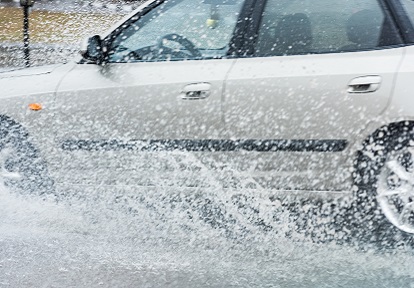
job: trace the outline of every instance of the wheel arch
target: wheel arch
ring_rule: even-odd
[[[374,143],[378,143],[378,141],[385,144],[386,141],[390,141],[395,137],[400,135],[398,134],[410,133],[410,130],[414,134],[414,118],[409,120],[399,120],[378,126],[366,135],[363,139],[360,144],[362,145],[359,150],[365,150]]]
[[[376,178],[377,173],[384,163],[388,153],[392,147],[403,147],[409,139],[408,138],[398,137],[412,134],[414,139],[414,120],[399,120],[381,125],[369,131],[357,145],[353,165],[353,173],[352,173],[354,185],[359,188],[363,186],[372,185]]]
[[[0,125],[7,123],[8,127],[13,127],[18,129],[20,134],[20,136],[27,138],[29,136],[29,132],[28,131],[21,123],[17,121],[13,118],[5,114],[0,114]]]
[[[31,192],[35,192],[40,195],[45,194],[55,194],[54,180],[50,177],[47,164],[41,155],[40,151],[29,136],[28,129],[23,125],[10,116],[4,114],[0,114],[0,141],[0,151],[9,144],[14,148],[10,156],[12,168],[17,170],[12,172],[17,172],[22,175],[23,180],[12,179],[9,181],[2,179],[2,175],[0,175],[0,181],[4,181],[3,185],[7,187],[12,187],[12,191],[19,191],[23,193]]]

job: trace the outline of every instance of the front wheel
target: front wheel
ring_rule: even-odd
[[[22,126],[7,118],[0,116],[0,185],[6,187],[6,189],[23,194],[36,194],[40,195],[49,194],[54,194],[53,186],[53,182],[49,176],[45,161],[41,158],[39,152],[29,140],[28,132]]]

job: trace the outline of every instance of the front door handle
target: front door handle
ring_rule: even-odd
[[[211,84],[209,83],[197,83],[193,84],[190,84],[184,87],[180,94],[180,98],[187,100],[193,100],[204,99],[210,96],[211,90]]]
[[[363,77],[358,77],[353,79],[348,85],[348,93],[370,93],[374,92],[378,90],[380,86],[382,78],[379,76],[361,76]]]

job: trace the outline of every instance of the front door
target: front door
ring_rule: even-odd
[[[143,10],[116,29],[105,39],[107,54],[106,63],[102,65],[90,64],[79,64],[68,74],[60,85],[57,95],[58,121],[58,141],[61,148],[69,153],[68,159],[71,163],[74,151],[121,150],[140,150],[144,151],[163,150],[190,150],[205,146],[212,139],[220,139],[223,133],[222,96],[224,79],[234,61],[230,59],[223,59],[227,54],[229,46],[240,12],[242,1],[231,1],[225,5],[210,4],[208,1],[179,0],[175,1],[157,1]]]

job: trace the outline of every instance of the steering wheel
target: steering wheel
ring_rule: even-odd
[[[189,40],[185,37],[174,33],[171,34],[168,34],[164,36],[159,39],[156,47],[159,51],[163,51],[159,53],[162,54],[169,54],[174,55],[178,58],[184,58],[188,57],[188,54],[181,52],[177,52],[170,48],[166,47],[165,47],[163,42],[166,40],[176,42],[183,46],[190,53],[192,57],[196,58],[200,58],[203,56],[202,55],[198,48]],[[182,55],[185,54],[185,56]]]

